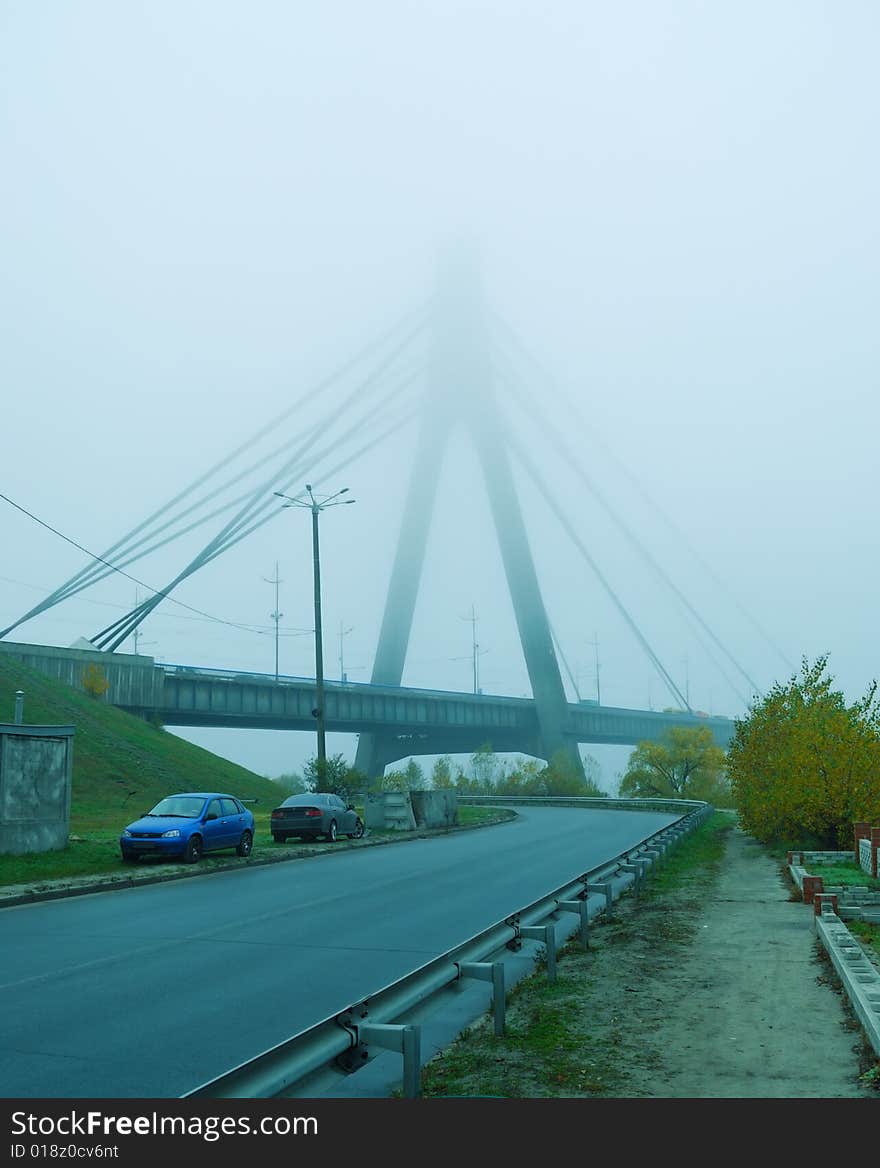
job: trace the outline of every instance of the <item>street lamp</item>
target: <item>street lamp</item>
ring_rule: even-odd
[[[319,541],[318,517],[321,511],[335,505],[354,503],[353,499],[340,499],[349,489],[345,488],[319,502],[313,494],[311,485],[307,484],[305,490],[308,497],[290,497],[278,491],[273,494],[285,500],[283,507],[297,506],[310,510],[312,515],[313,568],[314,582],[316,697],[317,706],[312,712],[317,721],[317,759],[319,775],[323,775],[326,768],[322,628]]]

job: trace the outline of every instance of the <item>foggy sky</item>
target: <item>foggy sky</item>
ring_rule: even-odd
[[[548,372],[530,381],[531,399],[563,428],[589,476],[761,688],[822,652],[851,700],[877,675],[875,485],[877,411],[877,7],[868,3],[527,2],[219,3],[4,2],[0,4],[0,146],[3,158],[0,317],[4,418],[0,491],[84,547],[98,553],[432,292],[439,256],[463,232],[477,243],[487,300]],[[457,435],[443,471],[404,684],[470,690],[472,611],[476,613],[483,690],[518,695],[530,692],[479,471],[464,434]],[[246,632],[165,603],[141,628],[141,650],[165,661],[271,672],[274,563],[279,562],[283,673],[314,675],[309,516],[287,510],[174,593],[194,609],[262,630]],[[337,676],[340,624],[349,679],[368,681],[415,443],[412,425],[324,487],[348,486],[357,503],[322,517],[326,674]],[[498,385],[504,410],[622,602],[695,707],[736,717],[744,707],[673,596]],[[517,478],[548,613],[584,697],[595,697],[595,635],[604,704],[661,708],[672,700],[605,592],[526,478]],[[0,500],[0,621],[5,626],[84,564],[83,554]],[[11,639],[63,645],[95,632],[135,603],[136,584],[118,576],[19,628]],[[314,751],[310,736],[263,732],[186,734],[266,774],[290,769]],[[160,551],[129,569],[142,582],[161,588],[200,544]],[[310,418],[333,406],[333,393],[315,393]]]

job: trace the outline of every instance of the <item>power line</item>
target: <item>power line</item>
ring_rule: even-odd
[[[27,509],[1,492],[0,498],[38,524],[93,559],[105,564],[120,575],[160,597],[164,595],[156,589],[105,560],[43,520]],[[172,597],[168,597],[175,604],[209,621],[253,633],[261,633],[261,628],[216,617]]]

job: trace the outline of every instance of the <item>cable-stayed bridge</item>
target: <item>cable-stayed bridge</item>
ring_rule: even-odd
[[[172,724],[312,728],[320,697],[317,682],[156,664],[121,652],[122,645],[161,602],[180,604],[174,593],[179,586],[279,514],[279,494],[330,481],[400,432],[411,434],[412,465],[369,685],[325,685],[320,710],[326,730],[359,733],[356,767],[369,775],[407,755],[470,752],[485,744],[548,759],[561,750],[581,766],[577,743],[631,743],[660,736],[670,724],[709,725],[718,741],[726,745],[733,723],[697,714],[600,565],[600,557],[546,481],[526,442],[504,413],[512,405],[528,432],[539,433],[673,597],[720,673],[745,705],[761,690],[684,593],[648,551],[586,470],[566,434],[565,403],[549,408],[530,390],[541,371],[510,329],[486,306],[472,257],[458,253],[446,264],[430,301],[351,358],[206,471],[0,633],[4,639],[23,624],[118,572],[132,579],[135,563],[181,539],[198,537],[200,546],[171,580],[89,639],[111,682],[109,701]],[[532,693],[531,699],[406,689],[402,683],[441,468],[453,433],[463,433],[473,445],[482,474]],[[621,710],[568,701],[559,661],[574,682],[549,620],[520,502],[523,481],[541,498],[670,694],[671,712]],[[142,667],[149,671],[148,689],[135,700],[132,680]],[[6,642],[7,652],[37,648]]]
[[[2,642],[1,651],[48,675],[77,686],[85,667],[97,663],[108,682],[107,701],[138,716],[157,719],[166,725],[309,731],[314,729],[315,679],[240,672],[155,662],[151,657]],[[324,691],[327,731],[371,736],[380,743],[382,766],[413,756],[471,753],[488,743],[494,751],[541,756],[542,740],[535,702],[531,699],[356,683],[327,682]],[[726,746],[733,731],[733,720],[698,714],[632,710],[581,702],[567,704],[563,736],[572,751],[582,742],[627,745],[658,738],[672,726],[708,726],[717,744]]]

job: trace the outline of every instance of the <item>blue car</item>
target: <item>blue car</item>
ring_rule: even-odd
[[[236,798],[226,793],[179,793],[164,798],[142,817],[126,827],[119,838],[123,862],[135,862],[144,855],[181,859],[188,863],[196,863],[204,853],[233,848],[239,856],[249,856],[253,848],[254,815]]]

